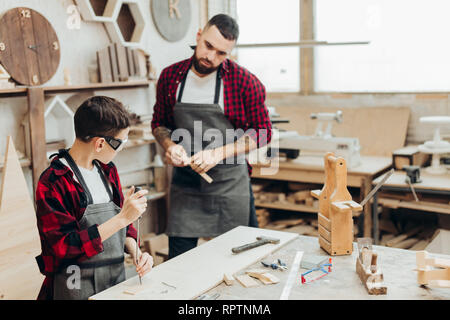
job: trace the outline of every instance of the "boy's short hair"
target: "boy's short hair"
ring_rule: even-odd
[[[76,137],[77,138],[85,142],[89,142],[91,138],[101,136],[108,136],[115,137],[120,131],[129,127],[130,125],[130,113],[125,108],[121,102],[112,98],[104,96],[95,96],[89,98],[80,105],[74,116],[74,122]]]

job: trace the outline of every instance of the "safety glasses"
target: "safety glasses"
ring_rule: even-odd
[[[103,138],[104,138],[107,143],[116,151],[128,141],[128,138],[123,140],[109,136],[97,136]],[[94,137],[95,136],[88,136],[87,139]]]

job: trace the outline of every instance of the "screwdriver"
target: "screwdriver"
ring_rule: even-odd
[[[139,217],[137,221],[137,231],[136,248],[136,252],[135,256],[136,260],[136,266],[138,265],[139,261],[138,253],[139,251],[140,230],[140,221],[141,217]],[[135,193],[139,192],[142,188],[140,187],[135,187]],[[142,285],[142,281],[141,276],[139,276],[139,280],[141,285]]]

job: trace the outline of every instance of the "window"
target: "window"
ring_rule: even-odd
[[[316,39],[329,41],[370,40],[370,45],[334,46],[320,46],[315,48],[315,91],[381,92],[450,91],[450,42],[449,38],[450,24],[449,14],[450,10],[450,0],[339,0],[316,0]]]
[[[257,76],[265,86],[267,91],[287,91],[296,92],[300,90],[300,52],[299,47],[282,45],[288,43],[297,43],[300,39],[300,0],[237,0],[237,19],[240,29],[240,34],[237,45],[252,45],[248,47],[236,48],[235,53],[238,63]],[[269,42],[270,46],[260,46]]]

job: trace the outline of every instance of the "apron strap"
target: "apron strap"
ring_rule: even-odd
[[[86,194],[87,199],[87,203],[88,205],[93,203],[93,199],[91,194],[79,169],[72,157],[70,155],[68,151],[70,149],[62,149],[60,150],[59,151],[59,155],[63,157],[67,162],[77,178],[83,189]]]
[[[215,89],[214,104],[218,104],[220,98],[221,80],[220,74],[221,66],[217,69],[216,82]],[[186,74],[183,78],[182,83],[181,81],[179,93],[177,101],[179,103],[181,103],[182,96],[184,91],[186,79],[192,65],[192,61],[186,73]]]
[[[111,191],[110,187],[106,179],[104,170],[103,170],[101,166],[97,160],[92,161],[97,168],[101,177],[101,179],[106,189],[111,201],[113,201],[113,195]]]

